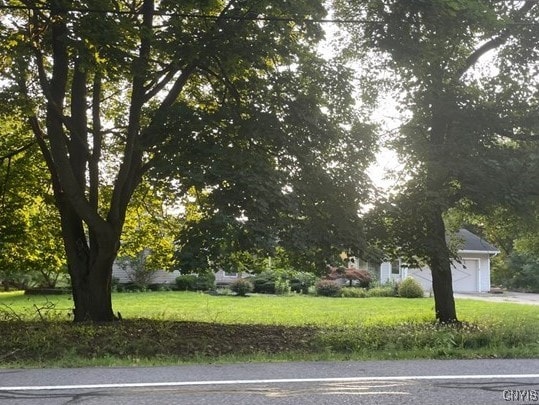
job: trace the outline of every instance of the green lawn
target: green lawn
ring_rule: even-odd
[[[457,313],[463,325],[459,327],[434,325],[434,302],[432,298],[414,299],[392,298],[330,298],[295,295],[291,296],[253,295],[245,298],[182,292],[117,293],[113,295],[114,310],[120,312],[124,321],[113,325],[75,325],[68,321],[72,306],[71,296],[26,296],[19,292],[0,294],[0,329],[4,338],[0,345],[0,365],[10,366],[29,365],[33,366],[103,364],[168,364],[180,361],[204,361],[220,359],[317,359],[348,358],[361,359],[412,358],[539,357],[539,309],[532,305],[465,300],[457,300]]]
[[[113,306],[115,311],[119,311],[124,319],[137,319],[142,318],[160,320],[211,322],[227,324],[260,324],[298,326],[312,325],[319,326],[342,326],[388,324],[395,324],[405,322],[422,322],[434,320],[434,302],[433,298],[415,299],[391,298],[333,298],[296,295],[288,296],[260,295],[252,295],[248,297],[218,296],[192,292],[149,292],[147,293],[113,293]],[[502,322],[508,324],[539,324],[539,310],[537,306],[506,303],[493,303],[463,299],[457,301],[457,312],[460,320],[473,323],[482,322]],[[26,296],[21,292],[0,293],[0,319],[12,317],[16,314],[26,320],[39,318],[38,307],[43,315],[58,319],[67,319],[72,307],[72,300],[70,295],[52,296]]]

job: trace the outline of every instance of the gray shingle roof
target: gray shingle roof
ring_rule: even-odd
[[[497,248],[478,236],[467,230],[463,228],[457,231],[455,235],[458,248],[459,251],[472,251],[494,253],[499,253],[499,249]]]

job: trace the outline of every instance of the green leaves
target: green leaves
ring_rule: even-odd
[[[445,210],[467,197],[479,206],[516,203],[519,197],[525,199],[526,193],[520,182],[534,179],[526,163],[533,149],[520,141],[535,133],[538,127],[529,118],[538,108],[537,94],[539,86],[533,72],[538,50],[534,34],[526,28],[537,20],[538,6],[531,4],[501,4],[470,0],[438,0],[434,1],[393,1],[383,5],[379,2],[353,2],[347,5],[337,1],[337,9],[344,17],[359,16],[374,22],[351,28],[355,48],[362,47],[357,58],[372,57],[372,53],[385,55],[378,65],[395,78],[393,89],[401,94],[411,119],[402,125],[400,133],[390,141],[406,159],[415,179],[403,190],[407,195],[399,199],[417,198],[418,206],[425,198]],[[418,185],[422,191],[415,193]]]
[[[358,217],[359,204],[366,199],[368,186],[362,170],[369,164],[373,149],[372,130],[361,123],[352,108],[350,71],[344,67],[324,62],[294,38],[288,38],[285,44],[274,30],[289,29],[281,26],[282,22],[259,25],[239,42],[226,47],[226,53],[215,53],[192,79],[188,91],[160,117],[161,125],[155,127],[156,136],[165,141],[156,150],[156,167],[151,177],[177,178],[176,194],[180,196],[193,189],[204,196],[201,212],[202,217],[181,231],[178,256],[186,263],[198,258],[196,251],[215,262],[223,252],[261,249],[270,252],[279,244],[296,251],[324,248],[324,255],[336,247],[361,245]],[[243,49],[242,41],[260,41],[260,50],[255,53]]]

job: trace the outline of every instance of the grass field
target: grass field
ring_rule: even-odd
[[[114,309],[122,314],[124,321],[114,325],[74,325],[68,322],[72,306],[71,296],[28,296],[16,292],[0,294],[0,317],[3,339],[0,345],[0,365],[35,365],[126,364],[143,362],[174,363],[181,361],[228,359],[308,358],[315,359],[342,357],[353,358],[539,357],[539,312],[537,306],[467,300],[457,300],[457,312],[464,325],[447,327],[434,324],[434,299],[372,298],[330,298],[295,295],[291,296],[255,295],[246,298],[185,292],[118,293],[113,295]]]

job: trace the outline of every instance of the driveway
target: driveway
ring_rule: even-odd
[[[457,298],[482,300],[492,302],[504,302],[535,305],[539,305],[539,294],[529,293],[523,293],[505,291],[501,293],[455,293],[453,297]]]

